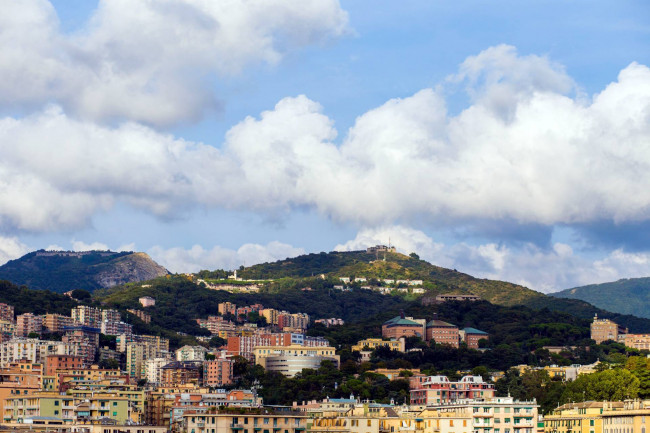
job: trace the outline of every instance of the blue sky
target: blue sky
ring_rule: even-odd
[[[228,6],[199,1],[163,0],[159,2],[30,0],[9,5],[0,22],[0,68],[5,78],[0,86],[0,213],[0,262],[39,248],[121,248],[145,251],[174,272],[233,267],[310,252],[360,248],[390,239],[404,252],[416,251],[425,259],[481,277],[504,279],[546,291],[649,274],[650,242],[643,234],[650,218],[650,194],[646,187],[650,163],[650,7],[646,2],[545,1],[445,2],[296,1],[232,2]]]

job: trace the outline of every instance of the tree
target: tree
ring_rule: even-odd
[[[227,342],[226,340],[218,336],[215,336],[210,339],[208,344],[209,344],[210,347],[219,347],[224,346]]]
[[[414,258],[412,259],[418,260],[420,259],[419,255],[414,252],[413,252],[409,254],[409,257]]]
[[[39,338],[40,336],[41,335],[35,332],[30,332],[27,337],[30,338]]]
[[[640,380],[627,369],[619,368],[602,371],[590,374],[581,375],[574,381],[567,385],[567,388],[562,396],[564,401],[589,401],[587,400],[600,401],[604,400],[613,401],[620,401],[627,399],[638,397],[639,391]]]
[[[71,294],[72,298],[76,299],[80,301],[89,301],[92,297],[91,293],[86,290],[80,289],[74,289]]]

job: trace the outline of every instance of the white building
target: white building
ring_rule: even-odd
[[[201,346],[191,346],[187,345],[178,349],[175,353],[177,361],[204,361],[207,349]]]
[[[58,341],[47,341],[36,339],[29,339],[20,338],[7,341],[0,344],[0,367],[6,367],[9,363],[24,359],[37,363],[44,363],[48,355],[78,355],[78,349],[75,345]]]
[[[163,367],[172,361],[168,358],[160,357],[145,360],[145,376],[148,383],[153,383],[160,384],[162,381],[162,367]]]

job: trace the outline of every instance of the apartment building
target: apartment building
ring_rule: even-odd
[[[158,384],[162,383],[162,368],[166,365],[171,362],[171,359],[164,357],[158,357],[154,358],[145,360],[145,376],[149,384]]]
[[[222,387],[231,384],[233,381],[233,376],[234,360],[224,357],[211,360],[203,362],[203,385],[213,387]]]
[[[86,306],[77,306],[71,310],[71,316],[75,324],[91,327],[99,328],[102,320],[102,310],[94,307]]]
[[[74,322],[72,317],[58,314],[48,314],[43,315],[43,333],[56,333],[63,332],[64,328],[69,326],[73,326]]]
[[[49,355],[45,357],[45,376],[54,376],[58,370],[77,370],[85,367],[85,360],[82,356],[74,355],[60,355]]]
[[[445,376],[430,376],[421,383],[418,388],[411,389],[410,394],[410,402],[414,405],[427,405],[429,406],[450,403],[460,400],[479,399],[486,399],[494,397],[495,390],[494,385],[484,382],[481,376],[464,376],[459,382],[452,382]]]
[[[9,321],[9,322],[13,322],[15,321],[14,310],[14,306],[3,303],[0,303],[0,320]]]
[[[262,414],[251,411],[248,413],[244,412],[236,414],[220,413],[210,413],[204,410],[194,410],[192,411],[186,411],[183,416],[183,421],[186,431],[197,433],[243,433],[247,431],[251,433],[255,432],[264,433],[304,433],[307,425],[307,418],[304,414],[282,413],[268,413]]]
[[[63,342],[18,338],[0,343],[0,367],[5,367],[12,363],[23,359],[28,360],[34,363],[43,363],[48,355],[78,355],[78,348],[71,344]]]
[[[623,403],[619,402],[601,402],[588,401],[577,403],[568,403],[558,407],[548,414],[544,416],[544,433],[603,433],[603,415],[604,409],[619,409],[623,407]]]
[[[202,346],[191,346],[187,345],[180,348],[175,351],[175,357],[177,361],[201,361],[205,360],[205,356],[207,352],[206,348]]]
[[[442,412],[451,411],[470,411],[472,418],[472,432],[477,433],[537,433],[538,406],[535,401],[519,401],[509,397],[492,397],[482,398],[458,400],[449,404],[432,405],[428,408]]]
[[[40,335],[42,332],[43,320],[42,316],[31,314],[33,313],[26,313],[16,316],[16,322],[15,335],[19,337],[27,337],[31,334],[35,333]]]

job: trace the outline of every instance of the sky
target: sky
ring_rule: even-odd
[[[428,261],[479,277],[512,281],[546,293],[577,286],[650,275],[650,4],[645,1],[438,1],[234,0],[222,3],[209,0],[0,0],[0,264],[40,248],[74,250],[102,249],[143,251],[173,272],[236,268],[311,252],[354,250],[389,242],[403,253],[415,252]]]

